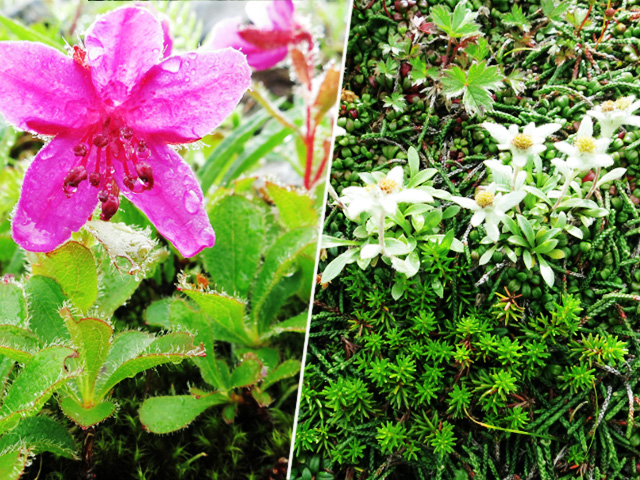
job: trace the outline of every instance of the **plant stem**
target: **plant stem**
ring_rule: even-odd
[[[572,174],[568,176],[564,184],[560,195],[558,199],[554,205],[553,204],[552,210],[555,210],[561,202],[568,190],[571,182],[575,177],[576,173],[572,171]]]
[[[84,431],[81,462],[82,461],[79,479],[82,480],[92,480],[96,478],[96,475],[94,471],[93,459],[95,436],[95,427],[90,427]]]
[[[386,216],[384,212],[381,212],[378,221],[379,244],[381,248],[381,253],[382,255],[386,255],[385,246],[384,234],[385,226],[385,220]]]
[[[593,194],[595,192],[597,183],[599,179],[601,171],[601,167],[598,167],[596,170],[595,176],[593,180],[593,183],[585,199],[589,199]]]

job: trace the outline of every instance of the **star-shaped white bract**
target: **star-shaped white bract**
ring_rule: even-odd
[[[512,154],[512,164],[515,168],[522,169],[533,159],[537,170],[541,170],[541,163],[539,154],[546,150],[544,143],[547,137],[560,129],[561,125],[556,123],[546,124],[536,127],[534,123],[528,124],[521,134],[517,125],[510,125],[508,129],[502,125],[486,122],[481,124],[497,142],[499,150],[509,150]]]
[[[622,97],[615,101],[607,100],[586,113],[597,120],[601,129],[601,136],[605,138],[611,138],[621,125],[627,125],[640,127],[640,117],[632,113],[640,108],[640,101],[634,101],[636,96],[629,96],[627,97]]]
[[[591,117],[586,116],[582,121],[572,145],[565,141],[557,142],[554,147],[559,151],[567,155],[566,164],[568,168],[578,171],[585,171],[597,168],[605,168],[613,165],[613,159],[606,152],[610,142],[610,138],[605,138],[595,139],[593,136],[593,123]]]
[[[492,183],[485,189],[477,192],[474,199],[463,197],[451,197],[451,200],[455,202],[464,208],[474,211],[470,224],[475,227],[480,225],[484,222],[487,235],[493,242],[498,242],[500,234],[499,226],[508,212],[516,206],[526,197],[526,191],[514,191],[505,195],[500,193],[495,193],[499,185]]]
[[[434,197],[425,190],[414,188],[403,188],[404,173],[402,166],[396,166],[383,178],[376,183],[369,184],[364,187],[348,187],[343,190],[340,200],[346,207],[346,216],[353,221],[357,220],[364,211],[374,217],[394,215],[399,203],[430,203],[434,201]]]

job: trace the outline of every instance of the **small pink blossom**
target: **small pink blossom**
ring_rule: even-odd
[[[293,2],[289,0],[273,0],[269,2],[259,0],[248,2],[246,8],[247,15],[253,24],[249,26],[242,25],[242,19],[238,17],[224,20],[215,25],[211,34],[211,47],[215,49],[230,47],[242,51],[247,57],[249,65],[257,70],[264,70],[273,67],[287,56],[289,46],[306,40],[310,46],[312,42],[309,33],[296,22]]]
[[[12,219],[13,239],[25,249],[39,252],[52,250],[81,228],[100,201],[103,220],[108,220],[118,211],[120,192],[146,214],[159,231],[185,256],[189,257],[214,244],[215,236],[203,205],[203,194],[195,176],[183,159],[168,145],[194,142],[211,132],[235,107],[250,84],[250,71],[244,55],[232,49],[205,52],[201,51],[162,58],[168,43],[161,23],[147,10],[137,7],[123,7],[100,17],[87,31],[84,48],[75,46],[72,57],[36,42],[0,42],[0,113],[18,128],[54,137],[38,154],[26,172],[21,195]]]

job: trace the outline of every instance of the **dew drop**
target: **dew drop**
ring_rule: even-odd
[[[200,235],[203,241],[209,244],[210,242],[211,244],[214,242],[215,238],[212,231],[210,227],[205,227],[200,231]]]
[[[189,189],[184,196],[184,202],[186,210],[190,213],[193,214],[197,212],[199,208],[201,203],[199,198],[195,191]]]
[[[173,73],[177,73],[180,68],[182,61],[179,57],[170,57],[170,58],[164,61],[161,65],[161,66],[164,70]]]

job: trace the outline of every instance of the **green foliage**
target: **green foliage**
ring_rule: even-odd
[[[492,109],[493,101],[491,96],[492,92],[502,87],[504,77],[500,72],[497,66],[487,66],[485,60],[470,66],[468,71],[464,71],[461,67],[455,66],[444,72],[444,76],[442,80],[443,88],[443,93],[449,98],[457,97],[462,95],[462,101],[465,108],[470,114],[482,114]]]
[[[481,34],[478,24],[474,22],[476,14],[466,6],[465,2],[458,2],[452,13],[448,8],[442,5],[436,5],[431,10],[431,17],[436,26],[447,34],[450,38],[461,38]]]

